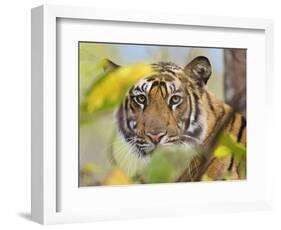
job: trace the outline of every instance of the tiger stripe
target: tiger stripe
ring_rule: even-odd
[[[237,137],[237,141],[240,142],[241,142],[242,135],[244,130],[246,126],[246,121],[244,117],[242,115],[241,118],[241,122],[239,131]]]

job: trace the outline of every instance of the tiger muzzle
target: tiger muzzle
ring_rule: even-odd
[[[148,132],[147,134],[146,132],[146,136],[148,136],[152,143],[157,144],[161,141],[161,139],[165,136],[167,132],[152,133]]]

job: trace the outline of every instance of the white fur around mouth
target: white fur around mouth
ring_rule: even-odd
[[[151,143],[151,147],[146,149],[146,154],[142,154],[138,151],[136,146],[127,142],[120,133],[117,133],[112,146],[112,156],[117,166],[127,173],[128,176],[132,177],[137,174],[144,172],[148,165],[152,157],[162,151],[166,154],[170,154],[171,155],[176,154],[174,153],[183,155],[186,160],[185,162],[194,157],[196,153],[191,145],[186,143],[184,144],[180,144],[177,142],[169,142],[161,143],[161,142],[157,145]]]
[[[130,144],[125,140],[124,139],[122,134],[118,133],[117,133],[113,142],[112,149],[112,156],[114,160],[118,167],[122,169],[127,175],[131,177],[135,175],[141,171],[146,167],[148,163],[150,158],[150,154],[141,155],[138,151],[136,146]]]

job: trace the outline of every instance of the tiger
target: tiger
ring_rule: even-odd
[[[238,143],[241,143],[246,146],[246,120],[241,114],[236,112],[229,106],[207,89],[207,84],[212,72],[211,64],[208,58],[204,56],[198,56],[188,63],[185,67],[181,67],[171,62],[159,62],[150,64],[154,71],[153,75],[145,77],[132,86],[124,98],[116,113],[116,119],[119,133],[128,145],[134,150],[132,154],[136,154],[138,159],[148,159],[159,146],[166,146],[182,144],[191,147],[207,145],[215,130],[221,122],[226,122],[223,127],[223,131],[232,135]],[[227,171],[231,179],[241,179],[239,172],[239,163],[236,163],[233,156],[218,158],[211,154],[206,161],[206,156],[200,153],[196,153],[196,157],[188,164],[189,169],[177,181],[197,181],[202,179],[203,175],[206,175],[214,180],[221,180]],[[192,167],[196,168],[196,172],[192,172]],[[203,170],[200,175],[193,175]],[[112,63],[117,69],[119,65]]]

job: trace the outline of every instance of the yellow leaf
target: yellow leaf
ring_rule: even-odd
[[[106,74],[92,86],[92,87],[85,99],[86,111],[90,113],[101,111],[114,108],[120,104],[128,90],[129,90],[131,86],[141,79],[153,74],[153,70],[150,64],[137,63],[139,64],[134,64],[122,67],[117,68],[117,69]]]
[[[215,150],[214,154],[217,158],[221,158],[226,156],[230,154],[231,154],[231,150],[226,146],[225,145],[222,145],[218,146]]]
[[[100,167],[95,164],[91,163],[89,163],[85,164],[82,168],[81,171],[86,174],[90,174],[95,172],[99,172],[101,170]]]
[[[106,177],[103,183],[103,185],[125,185],[130,184],[132,183],[129,178],[122,170],[118,168],[114,168]]]
[[[206,174],[204,174],[201,179],[201,181],[205,181],[205,182],[209,181],[213,181],[213,179]]]

